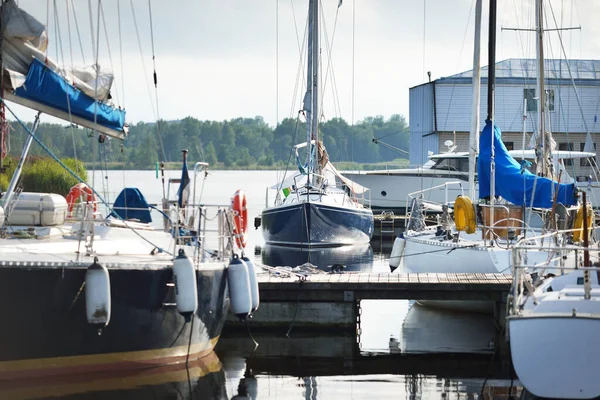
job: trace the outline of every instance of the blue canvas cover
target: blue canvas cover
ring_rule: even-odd
[[[33,59],[24,84],[15,90],[15,95],[28,99],[76,116],[117,131],[123,132],[125,121],[125,111],[95,100],[66,82],[63,77],[50,69],[37,59]]]
[[[114,203],[112,216],[119,217],[125,220],[132,219],[136,219],[144,223],[148,223],[152,222],[149,206],[142,193],[136,188],[124,188],[117,197]]]
[[[521,168],[520,163],[510,156],[501,138],[501,131],[495,124],[493,139],[495,159],[495,194],[516,205],[524,205],[528,207],[551,208],[553,203],[554,195],[558,185],[558,192],[557,201],[567,206],[576,205],[575,184],[559,184],[545,177],[537,177],[526,169]],[[490,174],[492,132],[491,121],[486,120],[486,124],[480,136],[478,166],[479,198],[490,198]]]

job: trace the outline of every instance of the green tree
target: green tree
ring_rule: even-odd
[[[216,151],[212,142],[210,142],[206,147],[204,151],[205,158],[205,162],[212,166],[216,166],[218,161],[217,159],[217,155]]]

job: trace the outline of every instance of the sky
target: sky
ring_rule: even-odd
[[[114,72],[113,97],[126,108],[128,123],[181,119],[190,116],[202,120],[225,120],[233,118],[262,116],[271,127],[286,117],[295,117],[305,89],[299,85],[306,79],[303,70],[305,63],[300,51],[305,35],[308,0],[101,0],[100,38],[93,44],[92,37],[98,38],[98,0],[19,0],[17,4],[48,26],[50,41],[48,56],[62,65],[89,65],[95,61],[94,46],[98,43],[98,64]],[[323,17],[327,39],[322,38],[323,98],[323,113],[325,120],[340,117],[351,123],[379,115],[388,118],[395,113],[409,117],[409,88],[427,81],[427,70],[434,79],[472,69],[473,57],[475,0],[344,0],[339,8],[337,0],[322,0]],[[563,27],[580,26],[581,30],[563,31],[562,38],[569,59],[600,59],[600,2],[593,0],[545,0],[546,26],[550,28]],[[502,30],[509,27],[534,28],[534,0],[498,0],[496,60],[535,57],[535,37],[533,32]],[[488,1],[483,0],[481,66],[487,65]],[[562,58],[557,32],[548,32],[546,36],[546,58]],[[16,106],[22,119],[33,120],[33,113]],[[158,78],[157,93],[152,82],[153,54]],[[57,122],[46,117],[44,122]],[[78,34],[74,14],[77,18]]]

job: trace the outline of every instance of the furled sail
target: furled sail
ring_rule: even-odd
[[[4,70],[4,98],[22,105],[117,138],[123,138],[127,133],[125,122],[125,111],[119,107],[110,104],[110,90],[114,77],[109,71],[103,70],[97,65],[66,70],[61,68],[45,54],[48,41],[45,26],[17,6],[14,0],[9,0],[3,5],[2,22],[3,30],[2,55]]]
[[[479,198],[490,198],[490,169],[492,150],[492,139],[494,148],[495,172],[495,193],[515,205],[524,205],[530,207],[551,208],[556,191],[558,191],[556,201],[568,206],[576,204],[575,187],[572,183],[568,184],[558,183],[547,178],[537,176],[522,167],[509,153],[501,139],[501,131],[495,124],[493,136],[491,121],[486,120],[486,125],[482,131],[480,138],[478,165],[479,193]]]

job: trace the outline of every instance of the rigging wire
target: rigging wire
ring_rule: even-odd
[[[121,13],[120,0],[117,0],[117,9],[118,29],[119,43],[119,47],[121,74],[122,95],[121,104],[124,109],[125,107],[125,88],[124,81],[125,83],[124,74],[124,70],[123,66],[124,64],[123,55],[122,38],[122,34]]]
[[[73,9],[73,18],[74,20],[77,33],[77,36],[79,40],[79,44],[81,52],[83,64],[85,65],[86,64],[85,59],[85,57],[81,35],[76,14],[76,10],[74,5],[73,0],[70,0],[72,11]]]
[[[66,9],[67,29],[69,48],[70,58],[71,70],[75,69],[74,68],[73,54],[72,41],[72,36],[70,20],[69,4],[68,0],[65,3]]]
[[[100,24],[101,4],[101,0],[98,0],[97,19],[96,32],[95,63],[96,69],[97,71],[99,60],[100,36]],[[92,145],[93,167],[95,169],[96,156],[98,153],[97,145]],[[98,101],[94,101],[94,124],[97,124]],[[96,79],[94,87],[94,98],[97,99],[98,97],[98,79]],[[93,174],[92,181],[92,185],[95,186],[95,180],[96,174]],[[93,136],[95,136],[95,129],[92,129]],[[90,8],[90,17],[91,19],[92,12]],[[92,36],[92,42],[94,42],[94,36]]]
[[[47,0],[46,15],[46,27],[49,27],[50,17],[50,0]],[[50,46],[46,46],[46,48],[44,52],[46,58],[47,58],[48,48]]]
[[[275,10],[276,8],[275,17],[275,34],[276,32],[275,39],[275,68],[276,72],[275,77],[275,103],[276,123],[276,128],[279,123],[278,110],[279,112],[279,50],[279,0],[275,0]]]
[[[337,7],[333,31],[331,39],[329,43],[326,25],[324,18],[321,18],[324,32],[325,44],[328,57],[328,63],[325,72],[325,76],[322,85],[324,93],[329,75],[331,73],[332,81],[332,88],[334,108],[334,112],[339,116],[341,116],[341,109],[334,76],[332,55],[333,45],[339,12],[339,7]],[[321,105],[320,108],[322,116],[323,116],[323,108],[324,96],[322,96],[320,100]],[[322,16],[324,15],[322,2],[320,5],[320,11]]]
[[[157,81],[156,62],[154,41],[153,24],[152,15],[151,0],[148,0],[149,17],[150,27],[150,33],[152,51],[153,73],[153,77],[155,92],[156,112],[157,118],[156,125],[157,129],[157,133],[163,154],[164,160],[168,161],[165,153],[161,135],[160,124],[159,102],[158,93]]]
[[[466,27],[464,32],[462,46],[459,54],[458,59],[456,70],[458,70],[461,58],[464,51],[467,39],[471,17],[474,13],[474,1],[472,1],[467,20]],[[452,107],[454,104],[453,100],[454,92],[456,88],[457,84],[453,84],[448,102],[447,110],[444,122],[444,129],[447,130],[448,120],[449,116],[454,114],[450,112]],[[456,132],[456,119],[452,131]],[[424,52],[424,61],[425,59],[425,50]],[[425,68],[424,65],[423,63],[423,68]]]
[[[53,159],[70,175],[80,182],[85,183],[83,179],[69,168],[66,164],[57,157],[51,149],[47,146],[35,135],[31,131],[22,120],[18,118],[3,98],[0,98],[0,102],[5,107],[21,126],[27,134],[31,136],[34,141],[39,144],[42,149]],[[93,187],[90,187],[94,194],[112,215],[116,215],[117,218],[124,223],[124,225],[143,240],[155,247],[161,249],[159,250],[171,256],[174,255],[167,250],[159,247],[143,236],[134,228],[128,225],[127,221],[117,214],[113,208],[109,204]]]
[[[92,7],[91,0],[88,0],[88,10],[90,26],[90,33],[92,45],[92,55],[96,54],[96,51],[94,39],[95,35],[94,34],[94,28],[92,11]]]
[[[101,16],[103,28],[107,46],[107,50],[111,71],[115,71],[112,55],[107,27],[106,22],[104,10],[100,2],[99,4],[99,11],[101,12]],[[114,85],[114,89],[116,101],[117,104],[122,104],[120,100],[120,94],[117,85]],[[100,72],[100,67],[98,64],[97,69],[97,78],[99,78]]]
[[[136,33],[137,40],[144,76],[147,76],[147,70],[144,58],[138,26],[137,21],[136,15],[133,4],[133,0],[130,0],[130,8],[133,16],[133,20]],[[149,83],[147,79],[144,79],[148,93],[149,98],[151,107],[156,121],[158,121],[158,114],[153,101],[152,100],[152,91]],[[158,138],[160,145],[164,160],[168,162],[166,155],[163,144],[160,134]]]
[[[291,1],[291,5],[292,13],[294,24],[299,57],[299,61],[294,92],[292,99],[292,103],[289,115],[290,119],[295,115],[298,108],[295,103],[297,96],[299,86],[299,81],[301,81],[301,86],[304,87],[306,83],[305,78],[306,75],[304,67],[305,67],[307,54],[303,53],[306,46],[308,31],[308,14],[306,19],[304,35],[301,42],[298,33],[298,27],[295,14],[295,11],[292,0]]]
[[[351,96],[352,100],[351,113],[351,126],[354,126],[355,120],[355,61],[355,4],[355,0],[353,0],[352,17],[352,75]]]
[[[57,45],[56,47],[57,53],[57,62],[60,61],[65,72],[66,70],[66,66],[63,47],[61,37],[60,25],[58,16],[56,0],[53,0],[55,32],[55,34]],[[73,151],[74,159],[78,161],[75,137],[75,125],[73,124],[71,110],[71,102],[68,93],[66,96],[67,108],[69,119],[69,128],[71,135],[73,146]],[[71,41],[71,33],[69,21],[69,11],[68,13],[69,5],[66,1],[69,45],[71,61],[71,70],[73,70],[73,59]],[[79,173],[79,163],[75,163],[76,172]],[[58,55],[60,51],[60,58]]]

